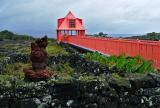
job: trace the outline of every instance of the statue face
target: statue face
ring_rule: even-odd
[[[48,44],[48,37],[46,36],[40,39],[37,39],[36,42],[37,45],[42,48],[46,48]]]
[[[39,46],[35,43],[31,43],[31,49],[32,51],[35,50],[39,49]]]
[[[31,43],[31,61],[34,62],[40,62],[40,63],[44,62],[44,64],[47,60],[48,56],[46,51],[45,50],[46,46],[47,48],[48,42],[47,37],[42,37],[44,38],[38,39],[33,43]]]

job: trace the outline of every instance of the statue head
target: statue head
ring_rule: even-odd
[[[35,43],[41,48],[46,48],[48,44],[48,38],[49,37],[45,36],[41,38],[36,40]]]

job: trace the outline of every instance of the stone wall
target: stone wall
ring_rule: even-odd
[[[0,104],[0,108],[8,108],[6,107],[15,108],[53,108],[87,108],[124,108],[128,107],[129,108],[147,108],[149,107],[154,108],[158,108],[160,105],[160,88],[155,81],[157,80],[155,79],[151,79],[152,77],[156,78],[160,78],[160,76],[157,76],[153,74],[151,74],[139,79],[131,79],[127,81],[121,82],[115,79],[112,79],[108,80],[108,78],[104,81],[95,80],[90,82],[82,82],[73,78],[73,80],[69,82],[63,83],[48,83],[43,81],[35,83],[33,87],[27,88],[21,87],[17,87],[14,89],[5,88],[5,90],[2,86],[0,89],[0,99],[1,103]]]
[[[160,74],[147,74],[139,76],[133,76],[127,74],[123,74],[123,78],[119,78],[112,76],[112,72],[108,70],[108,67],[102,65],[96,62],[92,62],[85,59],[77,53],[68,55],[61,55],[50,57],[48,62],[48,66],[52,66],[56,64],[68,62],[79,72],[84,73],[91,73],[97,76],[101,75],[105,76],[105,81],[97,80],[99,79],[88,82],[84,82],[73,76],[71,81],[63,83],[53,82],[51,81],[55,79],[55,77],[51,77],[50,81],[46,81],[34,82],[29,85],[31,86],[23,87],[16,86],[16,83],[13,82],[11,88],[3,87],[3,85],[0,86],[0,108],[127,108],[156,108],[160,107]],[[28,62],[30,56],[26,55],[15,55],[10,56],[5,62],[5,60],[0,63],[4,66],[7,64],[18,62]]]

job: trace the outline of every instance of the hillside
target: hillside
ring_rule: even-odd
[[[35,39],[31,36],[26,35],[22,35],[16,34],[10,31],[6,30],[2,31],[0,33],[0,40],[5,40],[3,39],[12,40],[33,40]]]
[[[146,35],[136,36],[126,37],[126,39],[134,39],[147,40],[151,40],[156,41],[160,40],[160,33],[153,32],[151,33],[147,33]]]

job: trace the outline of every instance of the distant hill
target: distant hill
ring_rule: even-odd
[[[117,38],[123,38],[133,36],[139,36],[144,34],[108,34],[109,36]]]
[[[22,35],[16,34],[10,31],[6,30],[2,31],[0,33],[0,40],[6,40],[4,39],[11,40],[33,40],[36,39],[31,36],[26,35]]]
[[[148,40],[159,41],[160,39],[160,33],[153,32],[151,33],[147,33],[146,35],[136,36],[126,37],[126,39],[135,39],[144,40]]]

